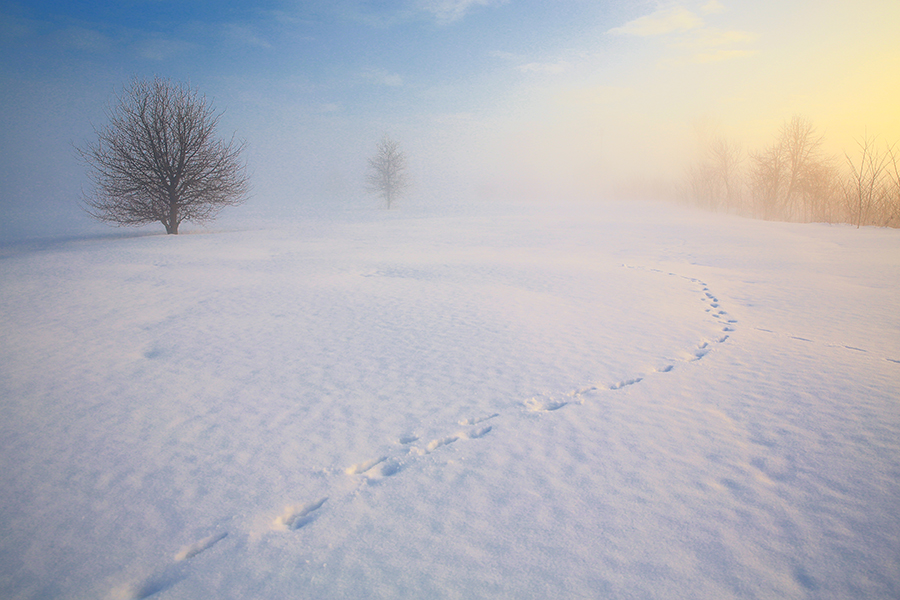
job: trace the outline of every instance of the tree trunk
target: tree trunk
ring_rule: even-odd
[[[176,200],[170,195],[167,223],[165,223],[167,234],[177,234],[178,232],[179,221],[178,216],[178,206]]]

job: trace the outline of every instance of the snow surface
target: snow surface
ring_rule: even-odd
[[[899,598],[900,587],[900,231],[840,226],[768,223],[700,213],[652,202],[351,211],[275,225],[178,235],[135,235],[6,246],[0,259],[0,598],[612,598],[616,599]]]

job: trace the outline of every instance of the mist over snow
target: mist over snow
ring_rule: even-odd
[[[892,0],[818,3],[765,0],[690,0],[662,5],[619,1],[550,3],[537,0],[436,2],[411,0],[380,4],[350,0],[260,3],[238,0],[223,8],[208,3],[120,2],[61,3],[48,0],[8,0],[0,12],[0,242],[100,233],[102,229],[78,208],[89,179],[74,150],[96,138],[94,129],[107,123],[105,109],[132,79],[161,77],[192,85],[222,112],[219,135],[245,140],[253,188],[250,211],[283,217],[336,205],[369,206],[364,184],[366,161],[383,134],[396,139],[407,153],[414,182],[409,199],[494,198],[608,197],[610,192],[638,188],[643,194],[670,195],[698,155],[698,132],[727,138],[746,151],[766,149],[780,124],[795,115],[805,116],[826,136],[826,153],[841,162],[862,135],[878,135],[879,146],[900,141],[896,40],[900,4]]]
[[[497,204],[352,210],[240,226],[244,219],[176,236],[136,234],[6,246],[0,259],[0,592],[3,598],[674,598],[895,598],[900,587],[900,325],[895,308],[900,280],[900,248],[895,231],[752,221],[643,202]]]
[[[896,229],[766,222],[695,211],[670,201],[694,179],[706,206],[749,215],[746,173],[757,151],[780,160],[779,126],[787,122],[814,124],[815,182],[862,223],[863,201],[848,204],[844,177],[864,134],[893,167],[900,138],[896,0],[815,3],[792,0],[687,0],[676,2],[481,0],[149,2],[5,0],[0,15],[0,599],[47,599],[496,598],[896,600],[900,595],[900,244]],[[130,81],[158,77],[192,87],[219,113],[217,138],[244,141],[251,197],[204,226],[186,221],[175,237],[158,224],[119,230],[93,221],[80,206],[92,183],[82,158]],[[390,211],[366,187],[367,163],[384,137],[397,141],[407,161],[408,188]],[[728,160],[708,169],[710,147]]]

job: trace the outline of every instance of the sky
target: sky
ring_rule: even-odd
[[[74,150],[92,140],[115,96],[133,78],[160,76],[195,86],[223,112],[219,133],[245,140],[254,193],[242,210],[288,216],[323,207],[376,203],[364,191],[366,160],[383,134],[398,140],[409,158],[412,180],[409,202],[438,202],[456,197],[529,197],[547,201],[614,194],[625,186],[653,186],[678,179],[696,152],[697,139],[712,132],[754,149],[771,143],[781,123],[797,114],[807,117],[826,138],[827,151],[840,155],[864,135],[875,135],[886,143],[900,140],[900,3],[895,0],[706,0],[677,2],[560,0],[236,1],[136,0],[2,1],[0,14],[0,241],[56,235],[75,235],[95,227],[78,206],[88,178]]]

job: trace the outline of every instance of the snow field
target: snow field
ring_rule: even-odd
[[[773,598],[894,598],[900,584],[900,410],[900,324],[893,303],[900,285],[900,248],[894,231],[753,222],[681,211],[668,205],[607,203],[590,206],[519,207],[448,215],[418,211],[315,220],[254,230],[80,241],[7,252],[1,259],[0,323],[6,341],[0,353],[2,511],[0,515],[0,594],[13,598],[244,598],[255,597],[378,598]]]

